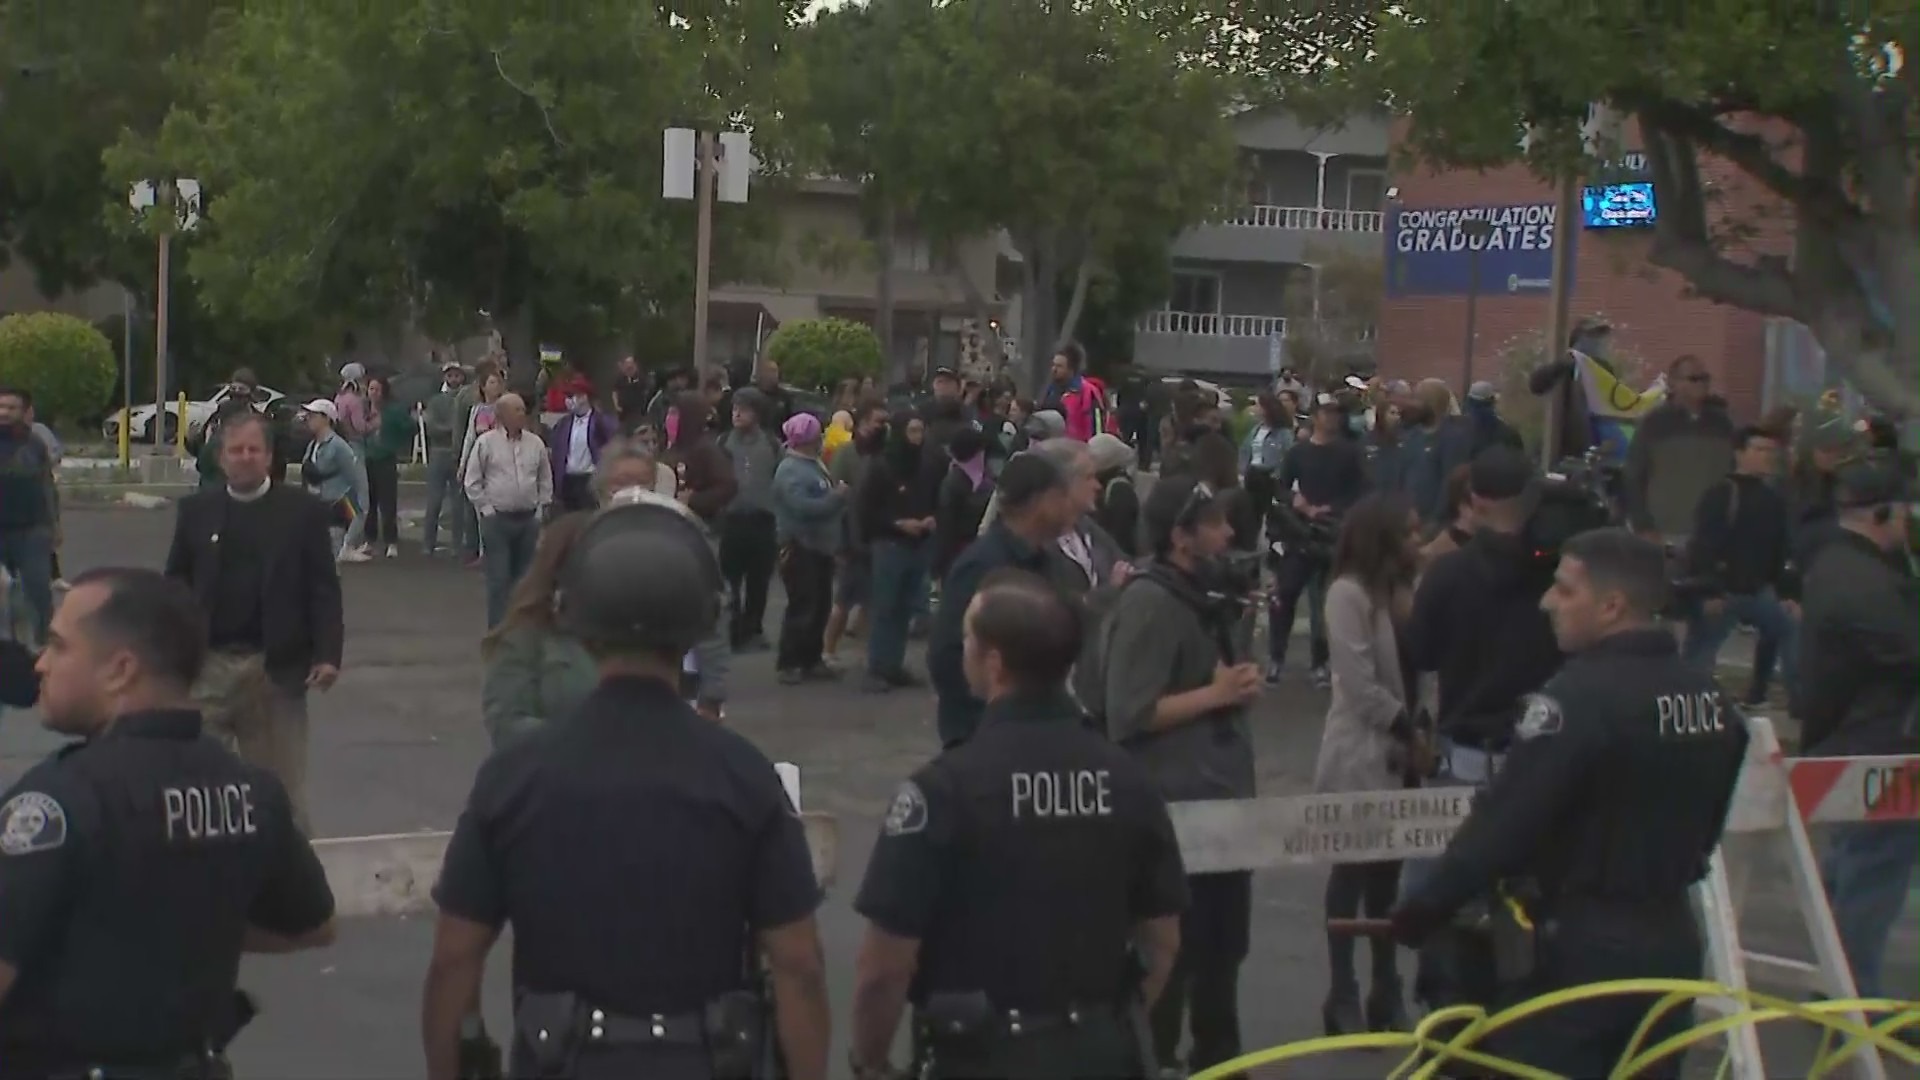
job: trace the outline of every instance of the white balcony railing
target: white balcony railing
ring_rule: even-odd
[[[1243,208],[1226,218],[1221,224],[1238,227],[1278,229],[1296,231],[1335,231],[1377,233],[1382,231],[1384,215],[1380,212],[1263,205],[1251,205]]]
[[[1140,321],[1136,330],[1143,333],[1178,334],[1214,337],[1250,338],[1267,338],[1285,335],[1286,320],[1282,317],[1254,315],[1230,315],[1163,310],[1148,313]]]

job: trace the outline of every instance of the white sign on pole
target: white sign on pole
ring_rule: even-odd
[[[196,228],[201,218],[202,202],[202,189],[198,180],[189,178],[183,178],[175,181],[176,199],[175,203],[177,223],[181,231],[191,231]]]
[[[151,181],[143,180],[130,185],[129,204],[131,208],[137,211],[148,209],[155,205],[156,199],[156,187]]]
[[[690,128],[669,128],[664,131],[663,151],[662,196],[667,199],[693,200],[695,191],[696,153],[696,133]]]
[[[718,154],[717,197],[719,201],[729,203],[747,203],[749,180],[753,163],[750,134],[743,132],[721,132],[718,137]]]

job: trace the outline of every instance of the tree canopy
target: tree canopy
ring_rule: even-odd
[[[1235,168],[1235,147],[1226,118],[1230,85],[1214,72],[1184,64],[1176,41],[1135,5],[1112,0],[1026,0],[978,4],[938,4],[923,0],[878,0],[822,16],[811,33],[826,39],[808,73],[808,84],[832,133],[825,141],[828,162],[867,181],[890,205],[902,208],[938,243],[1005,230],[1021,259],[1021,353],[1030,373],[1046,363],[1057,345],[1072,334],[1095,273],[1145,238],[1169,239],[1227,198]],[[966,283],[988,292],[992,283]]]
[[[288,2],[250,4],[217,26],[200,58],[183,70],[183,93],[156,141],[129,140],[116,160],[129,174],[161,164],[201,179],[211,194],[206,233],[188,255],[188,266],[215,310],[255,318],[327,311],[341,320],[402,317],[442,332],[469,332],[483,313],[501,327],[510,349],[525,355],[536,337],[574,342],[629,330],[648,314],[685,305],[692,291],[692,205],[660,198],[663,128],[751,122],[761,156],[780,160],[777,56],[800,5],[794,0],[670,6],[587,0],[567,6],[564,19],[502,0],[454,4],[420,0],[345,7]],[[715,276],[744,271],[764,254],[765,207],[723,207],[716,216]]]
[[[1384,6],[1344,0],[1275,5],[1192,0],[1215,24],[1257,26],[1260,15],[1287,33],[1235,37],[1250,55],[1237,60],[1294,103],[1321,101],[1337,109],[1385,101],[1409,118],[1409,150],[1431,164],[1485,168],[1523,161],[1544,176],[1600,173],[1621,148],[1606,124],[1589,122],[1594,104],[1636,130],[1661,202],[1650,259],[1677,273],[1703,298],[1806,323],[1837,366],[1874,402],[1912,417],[1920,411],[1920,196],[1915,182],[1920,123],[1920,5],[1839,3],[1757,4],[1744,0],[1694,0],[1685,4],[1579,4],[1561,0],[1505,0],[1498,4],[1408,0]],[[1760,205],[1732,198],[1722,178],[1733,174],[1764,195]],[[1769,244],[1769,213],[1782,224]]]

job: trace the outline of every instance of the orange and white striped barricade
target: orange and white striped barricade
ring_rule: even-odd
[[[1737,990],[1749,989],[1749,971],[1838,1001],[1857,998],[1857,990],[1832,914],[1808,832],[1808,825],[1880,821],[1920,821],[1920,756],[1785,759],[1770,721],[1756,716],[1749,721],[1754,736],[1750,756],[1728,824],[1728,833],[1763,841],[1784,858],[1800,927],[1807,933],[1814,959],[1810,962],[1749,950],[1740,943],[1737,899],[1744,894],[1747,872],[1729,872],[1725,846],[1714,854],[1707,877],[1696,891],[1708,948],[1708,979]],[[1766,1077],[1752,1024],[1729,1033],[1736,1076]],[[1884,1066],[1878,1054],[1867,1050],[1851,1059],[1856,1076],[1884,1080]],[[1746,1008],[1730,1001],[1721,1003],[1734,1010]],[[1864,1022],[1857,1012],[1848,1018]]]
[[[1170,810],[1188,872],[1203,873],[1424,858],[1441,855],[1471,806],[1474,788],[1444,788],[1301,795],[1176,803]],[[1748,718],[1753,737],[1728,818],[1728,834],[1786,838],[1795,912],[1812,941],[1815,961],[1810,964],[1746,951],[1741,943],[1734,896],[1723,854],[1717,851],[1693,896],[1702,917],[1708,979],[1736,990],[1748,990],[1748,966],[1789,973],[1836,1001],[1857,997],[1800,813],[1795,810],[1795,788],[1829,766],[1816,762],[1806,779],[1795,784],[1768,719]],[[1899,759],[1849,759],[1839,779],[1827,785],[1817,820],[1867,820],[1865,807],[1882,816],[1912,805],[1912,778]],[[1754,1025],[1745,1024],[1729,1032],[1732,1074],[1742,1080],[1767,1080]],[[1860,1054],[1854,1060],[1857,1073],[1872,1080],[1885,1080],[1877,1054]],[[1701,1003],[1718,1011],[1746,1010],[1746,1006],[1725,999]],[[1850,782],[1856,796],[1841,791]]]

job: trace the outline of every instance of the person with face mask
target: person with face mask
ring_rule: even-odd
[[[612,414],[596,407],[591,386],[584,378],[575,378],[563,387],[565,412],[552,426],[548,440],[557,502],[565,512],[593,507],[592,481],[605,446],[619,434],[619,422]]]

